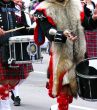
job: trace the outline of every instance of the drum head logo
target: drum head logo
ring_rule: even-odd
[[[33,56],[34,55],[37,53],[37,45],[34,43],[32,43],[27,46],[27,50],[28,54]]]

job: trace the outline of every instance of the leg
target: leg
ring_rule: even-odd
[[[11,90],[11,95],[12,93],[11,98],[14,102],[15,107],[16,106],[20,106],[21,102],[21,100],[19,96],[19,87],[25,80],[26,79],[21,79],[18,83],[14,88],[14,89]]]
[[[14,97],[19,96],[19,86],[17,84],[14,89],[12,91],[12,95],[14,95]]]
[[[66,85],[66,87],[65,85],[57,98],[58,106],[58,110],[68,110],[69,104],[70,103],[72,103],[73,97],[71,95],[69,85]]]
[[[19,85],[16,85],[14,89],[12,90],[11,91],[11,95],[12,93],[11,98],[14,102],[15,107],[16,106],[20,106],[20,102],[21,100],[19,96]]]

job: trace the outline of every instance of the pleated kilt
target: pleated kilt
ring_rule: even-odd
[[[85,31],[86,43],[87,51],[87,55],[89,58],[96,57],[97,57],[97,29],[92,31],[88,30],[90,31]]]
[[[2,57],[0,53],[0,80],[11,79],[18,79],[18,80],[22,79],[26,79],[28,77],[29,73],[29,72],[33,71],[32,63],[24,64],[14,64],[11,66],[19,66],[15,68],[10,67],[7,63],[3,63],[2,61]]]

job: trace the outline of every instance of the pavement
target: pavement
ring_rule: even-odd
[[[46,88],[45,89],[46,80],[47,82],[46,73],[47,69],[49,60],[49,55],[43,53],[43,59],[42,63],[41,61],[33,61],[32,63],[34,68],[34,72],[31,72],[28,78],[21,84],[19,88],[19,92],[21,99],[21,106],[14,106],[12,100],[10,100],[11,104],[12,110],[50,110],[50,106],[52,109],[53,110],[57,110],[55,105],[53,104],[56,104],[56,99],[53,99],[48,96],[48,92]],[[79,97],[76,99],[74,99],[73,103],[69,105],[69,110],[97,110],[97,101],[93,102],[92,101],[88,101],[84,100]]]

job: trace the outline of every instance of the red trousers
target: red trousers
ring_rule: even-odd
[[[69,104],[72,103],[73,99],[73,97],[62,92],[61,92],[57,98],[58,108],[58,110],[68,110]]]

